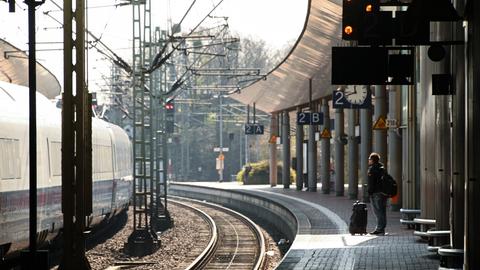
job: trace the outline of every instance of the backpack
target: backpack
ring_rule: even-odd
[[[393,197],[393,196],[397,195],[397,184],[393,177],[386,172],[385,171],[382,177],[381,176],[381,181],[380,185],[381,189],[381,192],[389,197]]]

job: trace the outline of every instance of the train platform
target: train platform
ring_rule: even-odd
[[[300,224],[297,235],[290,249],[277,269],[396,269],[438,269],[439,262],[435,254],[427,251],[427,244],[414,235],[412,230],[408,230],[404,225],[400,224],[400,212],[387,211],[387,227],[385,236],[363,235],[357,235],[353,236],[348,233],[348,225],[352,209],[353,201],[344,196],[336,196],[335,193],[329,194],[324,194],[317,192],[297,191],[294,186],[287,190],[283,186],[271,187],[267,185],[243,185],[233,182],[183,182],[184,184],[239,191],[253,194],[271,199],[281,203],[294,212]],[[371,204],[368,204],[368,224],[367,231],[373,231],[376,223]],[[317,190],[322,190],[320,185]]]

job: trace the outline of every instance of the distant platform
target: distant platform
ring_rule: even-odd
[[[427,249],[427,245],[416,241],[417,239],[410,230],[406,229],[399,221],[401,214],[396,212],[387,211],[387,236],[362,235],[353,236],[348,233],[348,225],[352,209],[353,200],[349,200],[347,196],[339,197],[334,193],[325,195],[320,192],[297,191],[293,185],[291,189],[284,189],[283,185],[274,187],[267,185],[243,185],[236,182],[171,182],[176,184],[219,189],[226,191],[231,190],[238,192],[252,194],[270,199],[287,206],[297,217],[298,223],[298,231],[290,249],[277,269],[433,269],[438,269],[439,263]],[[376,223],[371,206],[368,204],[368,231],[373,231]]]

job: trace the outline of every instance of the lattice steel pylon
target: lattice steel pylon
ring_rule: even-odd
[[[145,73],[145,54],[149,54],[146,41],[142,43],[141,31],[142,27],[141,13],[143,5],[144,11],[144,23],[150,24],[150,11],[151,5],[150,0],[132,0],[133,14],[133,100],[133,127],[133,153],[134,159],[133,174],[134,178],[133,185],[133,232],[129,237],[125,247],[127,252],[134,256],[142,256],[148,254],[153,253],[159,245],[159,241],[157,236],[153,231],[151,226],[152,200],[152,161],[151,157],[152,147],[150,104],[151,99],[144,82],[150,78]],[[145,31],[144,34],[149,37],[145,40],[150,40],[150,31]]]
[[[161,104],[158,106],[152,106],[152,119],[154,119],[155,149],[154,158],[155,162],[154,183],[154,200],[152,220],[153,228],[157,231],[163,231],[172,226],[173,222],[169,213],[167,206],[167,159],[168,155],[167,150],[167,135],[165,131],[165,100],[162,94],[166,91],[166,87],[162,87],[166,81],[165,76],[166,67],[160,67],[152,74],[151,87],[154,100],[154,104]],[[160,31],[160,27],[156,27],[154,34],[155,53],[159,53],[166,42],[166,31]]]

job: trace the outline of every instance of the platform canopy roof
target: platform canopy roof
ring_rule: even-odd
[[[309,79],[312,78],[312,96],[314,100],[332,94],[331,75],[331,47],[341,45],[342,0],[309,0],[309,6],[305,24],[303,31],[296,43],[284,61],[268,74],[265,80],[260,80],[243,89],[238,93],[230,95],[230,97],[243,103],[251,105],[255,104],[257,109],[267,112],[274,112],[294,108],[300,105],[309,104]]]
[[[17,48],[4,40],[0,39],[0,80],[3,81],[28,87],[29,83],[28,68],[28,55],[23,51]],[[37,62],[36,68],[37,84],[37,91],[41,93],[50,99],[54,98],[61,93],[61,87],[59,82],[53,74],[43,66]]]

